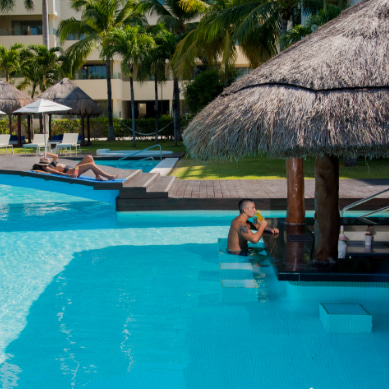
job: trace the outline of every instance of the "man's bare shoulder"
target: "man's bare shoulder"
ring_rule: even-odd
[[[232,220],[231,224],[231,228],[235,230],[240,232],[247,233],[248,231],[248,227],[247,222],[241,219],[240,216],[239,216]]]

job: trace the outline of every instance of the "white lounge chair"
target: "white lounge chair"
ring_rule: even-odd
[[[3,134],[1,135],[0,136],[0,148],[5,148],[5,154],[7,154],[7,149],[10,147],[12,150],[12,154],[14,154],[13,145],[11,144],[9,144],[10,139],[10,135],[8,134]]]
[[[40,149],[41,147],[45,148],[45,134],[34,134],[34,137],[32,143],[22,145],[25,151],[25,156],[26,154],[27,149],[34,149],[35,147],[35,151],[38,153],[40,153]]]
[[[69,149],[71,156],[71,151],[72,147],[75,147],[76,153],[77,156],[77,148],[80,148],[80,145],[78,143],[78,133],[64,133],[62,142],[57,144],[55,149],[58,154],[62,150],[60,149],[65,149],[65,152]]]

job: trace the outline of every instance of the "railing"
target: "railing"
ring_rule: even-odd
[[[379,196],[380,195],[389,191],[389,189],[386,189],[382,191],[365,198],[348,205],[341,210],[341,217],[344,217],[344,212],[354,207],[364,203],[370,200]],[[389,207],[386,207],[370,212],[359,217],[364,217],[369,216],[373,214],[389,210]]]
[[[128,158],[132,157],[150,149],[157,147],[159,147],[160,151],[160,159],[162,162],[162,147],[158,144],[156,144],[137,152],[130,154],[127,156],[120,158],[117,162],[117,167],[119,167],[120,161],[126,160]],[[147,158],[143,158],[142,160],[150,158],[155,159],[152,157],[145,157]],[[139,161],[138,159],[137,161]],[[135,160],[134,162],[136,162]]]

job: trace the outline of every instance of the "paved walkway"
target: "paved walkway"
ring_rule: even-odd
[[[246,197],[259,198],[257,197],[279,199],[286,198],[287,188],[285,179],[271,180],[260,179],[258,180],[179,180],[177,184],[169,191],[169,196],[176,198],[241,198]],[[389,188],[389,179],[362,180],[350,179],[340,179],[339,198],[363,198]],[[305,179],[305,198],[312,199],[315,197],[315,181],[312,179]],[[388,192],[379,197],[385,198],[389,198],[389,192]]]

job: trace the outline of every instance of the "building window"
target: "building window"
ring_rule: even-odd
[[[106,66],[104,65],[93,65],[87,64],[82,66],[82,68],[77,71],[75,79],[106,79]]]
[[[12,27],[13,35],[42,35],[42,22],[40,21],[13,21],[12,23]]]

